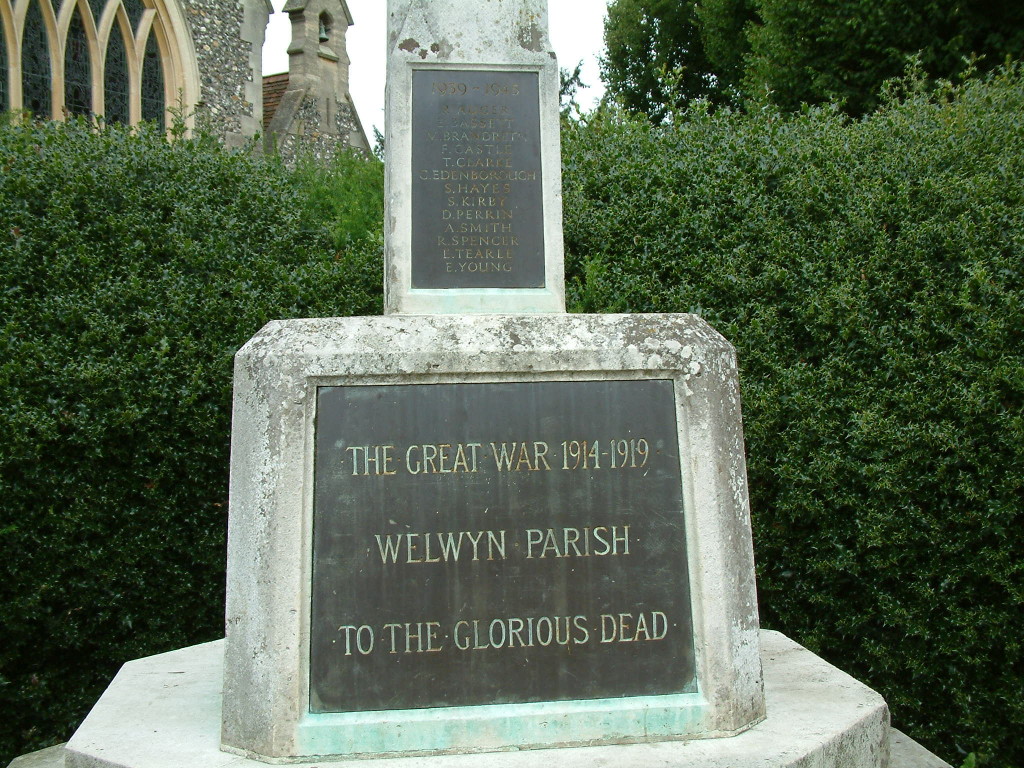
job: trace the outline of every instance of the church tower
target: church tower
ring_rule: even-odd
[[[346,34],[353,21],[345,0],[289,0],[283,9],[290,16],[292,37],[288,50],[289,72],[264,78],[264,134],[269,148],[273,147],[288,159],[301,152],[310,153],[319,158],[329,157],[340,147],[354,147],[366,151],[370,148],[348,90],[350,61],[347,53]]]

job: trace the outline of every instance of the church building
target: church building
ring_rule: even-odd
[[[179,113],[190,127],[201,124],[220,136],[227,146],[238,147],[262,135],[264,144],[291,158],[303,151],[325,158],[341,147],[370,148],[348,92],[347,30],[353,21],[345,0],[289,0],[284,10],[290,15],[292,31],[287,75],[268,78],[266,104],[262,71],[262,49],[272,8],[268,0],[0,0],[0,111],[28,110],[38,118],[60,120],[70,115],[97,115],[107,123],[135,124],[147,119],[165,126]]]

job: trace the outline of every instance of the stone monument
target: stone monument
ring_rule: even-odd
[[[736,359],[730,344],[693,315],[570,315],[564,313],[557,123],[557,67],[548,41],[546,0],[390,0],[385,317],[271,321],[236,355],[231,468],[226,640],[126,664],[65,750],[69,768],[253,767],[267,762],[312,765],[372,757],[391,767],[589,765],[882,767],[889,761],[888,709],[881,697],[777,633],[759,632]]]
[[[730,346],[692,316],[571,316],[564,314],[557,95],[558,71],[546,35],[546,2],[391,2],[389,24],[385,317],[271,323],[239,353],[236,371],[223,747],[272,759],[327,755],[427,754],[735,735],[765,717],[735,362]]]
[[[385,312],[390,313],[432,313],[564,312],[558,90],[559,70],[547,39],[545,2],[476,3],[442,0],[435,2],[389,3],[388,78],[386,105],[386,242]]]

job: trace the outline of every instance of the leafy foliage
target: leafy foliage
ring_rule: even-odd
[[[742,101],[742,85],[749,48],[745,31],[756,18],[752,0],[701,0],[697,5],[697,23],[710,68],[721,85],[721,89],[731,103],[738,104]]]
[[[1024,763],[1024,664],[1018,623],[1024,601],[1021,510],[1024,484],[1024,314],[1021,307],[1024,236],[1024,72],[1012,68],[989,79],[928,91],[914,78],[892,85],[879,112],[855,123],[831,107],[786,117],[770,107],[749,115],[670,110],[660,128],[606,109],[587,121],[566,120],[564,182],[570,301],[582,311],[697,311],[739,347],[763,622],[791,635],[881,691],[893,707],[894,722],[946,758],[1009,767]],[[220,637],[232,353],[269,318],[374,312],[380,309],[379,165],[349,157],[325,173],[310,166],[292,174],[273,161],[226,153],[205,140],[167,142],[156,132],[69,126],[0,125],[0,496],[3,646],[0,650],[0,759],[67,737],[123,660]]]
[[[803,103],[817,104],[837,99],[850,114],[859,115],[873,110],[883,81],[901,75],[909,58],[917,55],[925,71],[939,78],[954,78],[964,72],[972,55],[987,57],[976,64],[986,70],[1003,63],[1006,57],[1024,58],[1024,6],[1014,1],[976,4],[932,0],[753,0],[760,22],[747,28],[750,47],[746,76],[746,91],[756,98],[767,92],[774,103],[791,110]]]
[[[354,151],[338,153],[325,168],[323,162],[311,157],[300,158],[294,173],[294,181],[302,191],[300,213],[309,228],[315,229],[326,226],[336,249],[357,248],[380,238],[382,234],[384,183],[384,167],[382,162],[361,152]]]
[[[308,170],[296,177],[274,161],[227,153],[208,139],[168,141],[156,130],[4,123],[0,127],[0,435],[0,623],[5,628],[0,662],[0,764],[19,753],[67,738],[124,661],[221,636],[232,359],[235,350],[271,318],[380,312],[380,236],[369,237],[358,230],[380,230],[378,167],[352,160],[367,188]],[[325,227],[316,208],[325,192],[345,195],[351,208]]]
[[[912,78],[891,87],[879,112],[853,123],[834,107],[787,116],[769,108],[749,115],[693,110],[664,126],[605,110],[564,133],[565,230],[569,298],[577,311],[699,312],[737,346],[740,361],[762,624],[785,632],[883,693],[892,708],[894,723],[956,765],[971,751],[1005,768],[1024,764],[1024,643],[1019,630],[1024,598],[1024,194],[1024,72],[1017,67],[989,78],[929,91]]]
[[[838,101],[849,115],[862,115],[874,110],[883,82],[901,74],[913,56],[935,78],[956,79],[971,69],[990,70],[1010,59],[1024,58],[1024,5],[1013,0],[966,4],[949,0],[699,0],[695,5],[657,0],[615,0],[610,4],[605,33],[607,53],[603,72],[611,92],[625,108],[646,113],[657,123],[666,116],[666,107],[677,108],[699,97],[715,104],[772,103],[788,110]]]
[[[579,114],[581,110],[576,98],[579,89],[589,87],[582,81],[581,74],[584,62],[580,59],[572,70],[564,68],[559,68],[559,95],[560,113],[567,117]]]
[[[718,97],[720,88],[705,54],[694,5],[673,0],[614,0],[609,4],[605,27],[606,55],[601,61],[601,73],[608,90],[620,104],[631,110],[645,112],[656,122],[665,116],[667,109],[680,107],[692,99]],[[667,87],[665,79],[668,74],[678,81],[677,87]]]

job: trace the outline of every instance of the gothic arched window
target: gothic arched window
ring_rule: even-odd
[[[23,21],[12,9],[19,3],[0,0],[0,111],[28,109],[39,119],[61,118],[64,114],[92,114],[95,109],[108,122],[127,123],[151,119],[165,127],[169,94],[179,93],[186,111],[193,106],[199,89],[188,38],[176,0],[28,0]]]
[[[104,74],[104,118],[107,123],[130,123],[130,91],[128,55],[123,34],[119,24],[115,23],[111,31],[107,46]]]
[[[65,45],[64,74],[65,98],[65,110],[70,115],[89,115],[92,110],[92,101],[91,66],[89,45],[80,9],[74,9]]]
[[[156,120],[163,128],[165,123],[164,117],[166,112],[164,82],[163,71],[158,46],[155,35],[151,32],[148,39],[145,50],[142,71],[141,96],[142,120]]]
[[[47,120],[51,115],[51,66],[48,36],[39,0],[33,0],[29,4],[23,27],[21,58],[22,74],[22,107],[31,111],[33,115]]]

